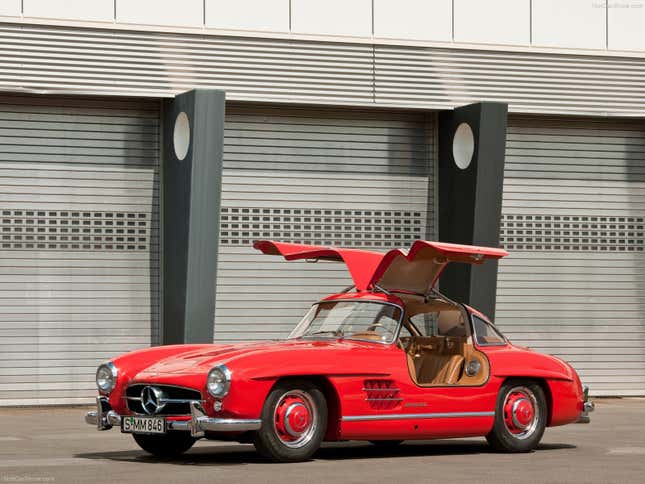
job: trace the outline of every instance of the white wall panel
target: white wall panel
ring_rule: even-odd
[[[464,42],[507,44],[530,44],[530,0],[454,0],[454,40]]]
[[[200,27],[203,25],[204,5],[202,0],[181,0],[181,2],[175,2],[152,0],[116,0],[116,18],[118,22],[137,24]]]
[[[0,15],[13,16],[21,16],[21,0],[0,0]]]
[[[606,45],[606,9],[603,1],[579,0],[532,0],[532,44],[538,46],[546,46],[593,49],[604,49]]]
[[[645,2],[640,2],[624,2],[625,7],[621,8],[608,8],[608,49],[633,50],[645,50]]]
[[[114,0],[23,0],[23,12],[26,17],[33,17],[63,19],[78,20],[101,21],[112,21],[114,18]]]
[[[206,26],[211,28],[262,31],[276,31],[289,32],[289,0],[205,0],[206,11],[205,16]]]
[[[438,41],[452,41],[452,0],[374,0],[374,37]]]
[[[293,32],[311,34],[345,35],[352,36],[372,36],[372,0],[292,0],[291,28]]]

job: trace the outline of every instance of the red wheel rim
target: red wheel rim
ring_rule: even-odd
[[[529,388],[517,386],[511,389],[506,395],[503,406],[503,417],[506,428],[510,434],[519,439],[525,439],[531,436],[536,430],[539,419],[539,411],[534,393]]]
[[[304,391],[298,390],[291,390],[280,397],[275,407],[274,414],[274,429],[277,436],[282,443],[287,447],[296,448],[304,446],[312,439],[317,427],[317,415],[314,403],[310,395]]]

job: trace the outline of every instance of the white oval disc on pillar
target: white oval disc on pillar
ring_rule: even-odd
[[[460,169],[465,170],[470,165],[474,152],[474,135],[472,129],[468,123],[462,122],[456,129],[453,139],[452,152],[455,163]]]
[[[173,137],[173,142],[175,154],[178,160],[182,161],[187,155],[190,143],[190,125],[188,117],[186,113],[182,111],[177,115],[174,126]]]

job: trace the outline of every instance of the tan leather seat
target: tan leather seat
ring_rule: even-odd
[[[417,380],[419,384],[430,384],[434,385],[451,384],[456,384],[461,375],[464,359],[462,355],[454,354],[426,354],[423,359],[417,373]]]
[[[449,358],[443,365],[441,369],[435,377],[432,383],[437,385],[444,384],[456,384],[461,375],[463,367],[464,359],[462,355],[445,355]]]

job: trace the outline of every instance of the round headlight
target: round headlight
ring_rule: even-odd
[[[230,388],[231,378],[231,373],[225,365],[220,365],[211,369],[208,374],[206,385],[207,390],[210,395],[220,398],[228,394]]]
[[[116,384],[117,378],[117,370],[114,364],[109,362],[99,366],[96,373],[96,383],[99,390],[104,393],[109,394],[114,388]]]

